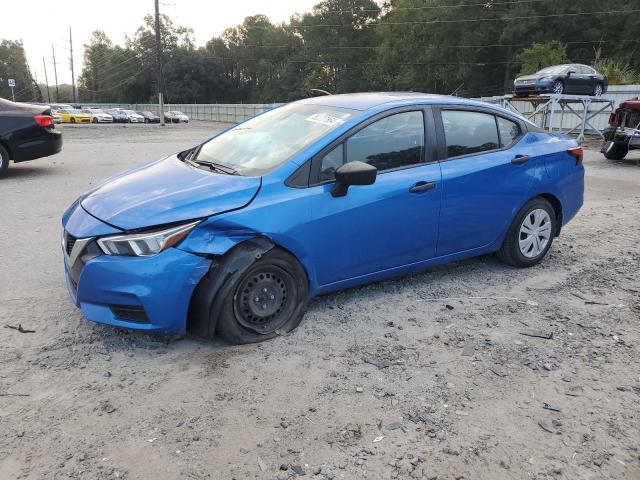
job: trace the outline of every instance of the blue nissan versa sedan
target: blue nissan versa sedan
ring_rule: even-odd
[[[188,331],[206,338],[217,334],[234,343],[257,342],[294,329],[301,321],[309,297],[412,272],[438,264],[494,252],[508,264],[519,267],[533,266],[543,259],[560,230],[581,208],[583,197],[582,149],[570,138],[545,132],[521,117],[498,107],[458,98],[413,93],[364,93],[317,97],[291,103],[248,120],[187,151],[139,166],[109,179],[76,200],[63,216],[63,245],[68,291],[87,319],[116,326],[174,334]]]

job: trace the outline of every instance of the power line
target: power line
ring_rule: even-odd
[[[459,19],[447,19],[426,21],[380,22],[364,23],[357,26],[360,27],[375,27],[386,26],[409,25],[455,24],[460,23],[487,22],[521,20],[527,20],[549,18],[571,17],[589,15],[603,15],[623,13],[627,14],[640,12],[640,9],[632,9],[628,10],[615,10],[584,12],[577,12],[556,14],[534,15],[491,18]],[[287,25],[279,25],[278,28],[288,29],[311,28],[347,27],[352,28],[353,24],[345,23],[347,24],[309,24]],[[273,25],[250,25],[242,28],[251,29],[268,29],[273,28]]]
[[[480,3],[473,3],[453,5],[433,5],[413,7],[393,7],[389,9],[390,12],[401,11],[412,11],[421,10],[442,9],[464,8],[475,7],[484,7],[488,9],[496,6],[520,4],[527,4],[534,3],[547,2],[550,0],[519,0],[495,2],[491,0]],[[375,13],[385,9],[381,8],[379,9],[360,9],[330,10],[321,13],[329,14],[352,13]]]
[[[409,50],[429,48],[434,48],[438,49],[449,48],[453,49],[458,48],[477,48],[512,47],[518,47],[531,46],[533,43],[522,43],[520,44],[491,44],[469,45],[447,45],[443,46],[431,44],[425,45],[417,45],[410,47],[401,48],[405,50]],[[626,43],[624,42],[635,43],[640,42],[639,38],[624,40],[598,40],[561,42],[568,45],[571,44],[587,44],[610,43]],[[294,45],[266,45],[250,44],[244,45],[233,43],[233,46],[239,48],[300,48],[304,50],[314,50],[304,46],[298,47]],[[355,46],[351,45],[341,46],[324,46],[315,49],[321,52],[326,50],[359,49],[357,50],[374,49],[379,48],[379,45],[367,46]]]

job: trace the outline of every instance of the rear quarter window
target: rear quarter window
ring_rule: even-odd
[[[496,117],[498,126],[501,147],[508,147],[514,144],[520,136],[522,132],[521,127],[515,122],[502,117]]]

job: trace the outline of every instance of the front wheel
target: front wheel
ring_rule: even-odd
[[[199,318],[209,322],[206,335],[211,335],[213,322],[215,323],[215,333],[231,344],[254,343],[270,339],[294,329],[299,325],[305,312],[308,293],[308,282],[305,270],[293,256],[284,250],[274,247],[263,253],[248,247],[237,246],[235,250],[227,254],[220,263],[212,270],[211,274],[204,277],[197,289],[196,302],[191,308],[210,318]]]
[[[560,95],[564,93],[564,85],[562,81],[561,80],[557,80],[553,83],[552,88],[552,90],[554,94]]]
[[[508,231],[502,246],[497,255],[502,261],[516,267],[529,267],[537,264],[545,257],[552,244],[554,236],[557,231],[557,216],[553,207],[545,198],[537,197],[528,202],[518,213]]]

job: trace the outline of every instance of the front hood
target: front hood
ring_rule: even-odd
[[[88,213],[101,220],[120,229],[129,230],[206,217],[232,210],[242,208],[250,203],[260,188],[262,178],[218,174],[192,167],[173,155],[163,160],[130,170],[109,180],[83,198],[81,205]]]
[[[537,80],[542,77],[539,75],[533,74],[535,75],[529,75],[523,76],[516,78],[516,82],[525,81]]]

